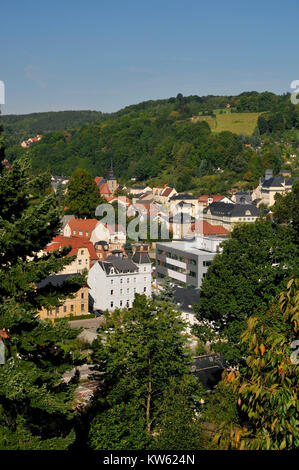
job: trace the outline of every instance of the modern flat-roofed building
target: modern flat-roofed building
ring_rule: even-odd
[[[162,243],[156,243],[156,278],[158,283],[162,281],[164,277],[169,277],[175,284],[183,287],[200,288],[202,280],[205,276],[209,266],[217,253],[223,251],[220,245],[227,237],[212,237],[196,236],[195,238]]]

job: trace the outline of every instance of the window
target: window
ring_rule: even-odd
[[[82,292],[81,295],[81,299],[84,299],[84,292]]]
[[[147,288],[145,286],[144,288],[144,292],[146,292]]]
[[[112,301],[110,304],[111,308],[113,308],[114,303]]]
[[[144,271],[146,271],[146,267],[144,267]]]
[[[127,283],[131,282],[130,281],[129,277],[128,279],[127,277]]]
[[[89,232],[86,232],[86,236],[89,236]]]
[[[85,310],[85,304],[81,304],[81,312]]]
[[[124,293],[123,292],[123,289],[120,289],[120,294]]]
[[[136,276],[134,279],[134,283],[136,283]]]
[[[144,282],[148,281],[147,280],[146,276],[145,278],[144,276]]]
[[[76,235],[76,231],[74,229],[73,234]]]
[[[129,287],[127,290],[127,293],[129,293]]]
[[[114,291],[112,289],[110,293],[112,295],[114,295]]]
[[[84,250],[81,250],[81,255],[85,254],[84,253]]]
[[[120,306],[121,308],[123,303],[121,299],[120,304]]]
[[[74,306],[75,305],[71,304],[70,309],[71,312],[75,311],[74,310]]]
[[[82,264],[82,260],[80,258],[78,261],[79,266],[80,265]]]
[[[128,309],[129,307],[129,300],[127,300],[126,305]]]
[[[79,231],[79,235],[83,235],[83,232],[81,231]]]
[[[67,311],[67,307],[65,306],[63,306],[63,312],[66,313]]]
[[[111,279],[111,284],[113,284],[113,279]]]
[[[205,260],[207,261],[203,261],[203,266],[208,267],[206,266],[210,266],[212,261],[210,260]]]
[[[134,288],[134,293],[136,293],[136,288]]]

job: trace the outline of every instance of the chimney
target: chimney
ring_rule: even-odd
[[[265,180],[268,180],[273,177],[273,170],[271,169],[267,169],[265,172]]]

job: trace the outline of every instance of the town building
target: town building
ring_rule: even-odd
[[[150,298],[152,294],[152,273],[151,262],[147,252],[141,249],[136,251],[132,259],[123,257],[113,256],[109,256],[103,261],[98,261],[90,270],[88,276],[88,283],[92,311],[101,312],[106,310],[113,311],[117,308],[131,308],[134,300],[135,294],[144,294]]]
[[[227,237],[205,237],[199,235],[191,239],[179,240],[168,242],[156,242],[156,276],[157,282],[161,281],[166,277],[171,278],[175,284],[184,287],[189,287],[199,289],[203,278],[205,277],[206,273],[216,254],[222,251],[221,244]]]
[[[259,199],[258,206],[262,203],[270,207],[275,204],[275,194],[285,194],[292,190],[292,186],[295,178],[286,177],[286,178],[284,174],[276,176],[273,176],[273,170],[269,169],[265,171],[265,178],[261,178],[258,186],[253,192],[253,199]]]
[[[229,231],[233,230],[234,226],[238,223],[244,222],[248,223],[252,223],[256,221],[260,214],[259,210],[255,205],[251,204],[223,203],[225,202],[214,202],[211,204],[202,211],[202,218],[207,221],[212,225],[220,225]]]
[[[65,237],[62,235],[58,235],[48,244],[44,250],[44,252],[52,252],[59,249],[69,246],[71,246],[71,250],[68,254],[68,256],[76,255],[76,259],[70,264],[64,267],[63,271],[59,274],[68,274],[81,273],[85,269],[89,269],[98,259],[95,249],[93,245],[89,240],[82,238],[82,239],[74,237]]]
[[[89,313],[88,287],[85,285],[76,292],[74,297],[65,300],[61,306],[50,309],[43,308],[38,312],[41,319],[47,318],[52,319],[69,316],[84,315]],[[71,277],[76,276],[76,274],[57,274],[46,277],[47,278],[37,284],[37,289],[48,288],[51,286],[54,288],[60,287],[67,279]]]

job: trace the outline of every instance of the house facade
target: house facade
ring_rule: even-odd
[[[156,278],[158,283],[163,281],[163,278],[167,277],[171,278],[174,284],[184,287],[189,287],[199,289],[201,285],[202,280],[205,276],[209,266],[217,253],[222,251],[220,244],[226,239],[222,237],[211,237],[197,236],[193,239],[161,243],[156,242]]]
[[[103,261],[99,261],[89,270],[88,279],[89,292],[93,310],[96,311],[113,311],[117,308],[131,308],[136,294],[144,294],[150,298],[152,294],[152,272],[151,263],[147,252],[135,252],[132,259],[123,257],[109,256]]]

